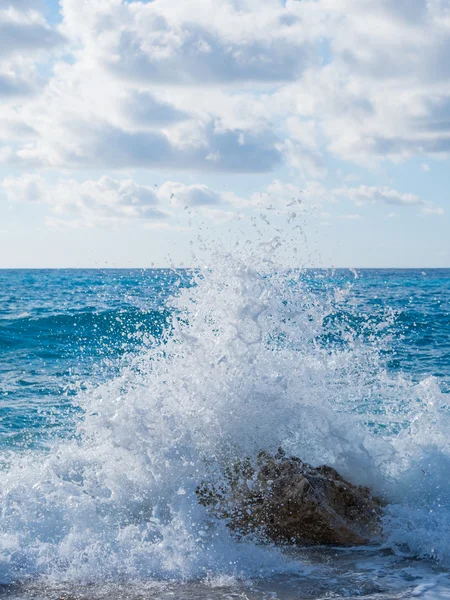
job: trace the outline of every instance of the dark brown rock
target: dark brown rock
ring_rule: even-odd
[[[224,483],[219,486],[203,484],[197,490],[199,501],[215,515],[226,520],[229,527],[239,536],[253,534],[263,541],[270,541],[281,544],[320,545],[363,545],[380,536],[380,502],[374,498],[368,488],[353,485],[340,476],[336,470],[327,466],[314,468],[295,457],[286,457],[281,449],[275,456],[262,452],[253,466],[249,460],[237,461],[231,469],[227,469]]]

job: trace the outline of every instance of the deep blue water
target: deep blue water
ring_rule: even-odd
[[[73,407],[73,397],[83,388],[117,374],[126,362],[140,347],[158,342],[171,314],[166,302],[181,287],[189,285],[190,275],[187,271],[158,270],[0,270],[0,444],[4,447],[22,448],[45,442],[52,435],[67,435],[77,409]],[[434,375],[444,393],[450,391],[450,269],[430,270],[361,270],[357,277],[348,270],[307,272],[304,277],[306,284],[321,294],[351,286],[347,301],[348,311],[340,309],[326,318],[321,344],[339,344],[347,326],[352,332],[362,327],[362,336],[371,341],[379,335],[390,335],[392,340],[384,350],[388,370],[405,373],[415,381]],[[390,314],[390,325],[379,334],[377,327]]]

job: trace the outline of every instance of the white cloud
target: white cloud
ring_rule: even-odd
[[[125,116],[132,125],[143,128],[147,127],[156,126],[162,127],[188,119],[189,115],[185,112],[176,108],[167,102],[159,100],[152,94],[147,91],[143,91],[133,90],[123,102],[123,111]]]
[[[437,14],[432,2],[421,0],[383,0],[376,2],[369,0],[321,0],[315,3],[315,16],[322,24],[322,33],[327,45],[327,64],[321,69],[316,67],[308,69],[298,82],[280,88],[278,95],[285,107],[318,120],[328,147],[336,156],[367,165],[382,159],[401,160],[417,154],[447,154],[450,148],[450,140],[447,116],[450,96],[448,52],[450,48],[450,24]],[[305,10],[307,3],[298,3],[297,11]]]
[[[23,13],[11,10],[7,11],[0,11],[0,54],[2,62],[20,53],[34,53],[42,51],[48,51],[53,49],[64,42],[63,36],[55,30],[48,26],[44,19],[38,13],[34,12]]]
[[[311,40],[308,29],[293,15],[290,20],[288,11],[279,3],[266,0],[237,2],[229,0],[191,0],[168,3],[158,2],[146,3],[140,2],[124,3],[114,0],[103,2],[83,0],[63,0],[66,31],[87,45],[95,42],[95,56],[97,61],[117,75],[128,80],[151,83],[173,83],[177,85],[201,84],[205,85],[259,82],[278,82],[296,79],[311,59]]]
[[[226,93],[225,84],[254,87],[256,83],[272,84],[272,90],[249,94],[238,103],[217,108],[216,117],[247,114],[244,129],[252,127],[252,113],[264,115],[273,122],[282,120],[283,142],[278,146],[291,166],[316,176],[324,170],[322,150],[325,146],[338,156],[360,162],[389,158],[396,160],[420,153],[445,154],[450,150],[450,132],[447,128],[450,100],[447,56],[450,48],[450,29],[442,3],[420,0],[385,0],[375,3],[371,0],[325,0],[297,2],[198,0],[123,4],[117,0],[89,3],[85,0],[64,0],[65,24],[72,35],[82,41],[98,68],[139,85],[168,84],[190,91],[190,106],[195,95],[208,104],[209,86],[221,84],[225,99],[233,96],[232,88]],[[323,64],[323,44],[329,47],[330,65]]]
[[[46,222],[49,226],[92,227],[99,225],[113,225],[129,221],[140,222],[148,227],[185,228],[183,221],[195,213],[215,222],[229,221],[236,215],[236,211],[251,211],[264,216],[265,211],[273,210],[286,216],[289,222],[306,213],[329,220],[334,216],[330,211],[332,206],[349,200],[362,207],[369,203],[381,203],[405,207],[422,206],[421,213],[425,215],[444,215],[444,209],[423,201],[418,197],[391,189],[362,186],[358,188],[337,188],[327,189],[321,182],[311,181],[303,188],[291,183],[275,180],[260,191],[244,196],[239,196],[229,190],[216,190],[204,184],[188,184],[169,180],[158,186],[141,185],[130,179],[118,179],[104,176],[97,180],[87,180],[83,182],[68,178],[51,181],[38,174],[28,174],[22,176],[5,178],[0,184],[0,195],[11,203],[37,203],[47,207],[48,215]],[[363,219],[365,215],[358,213],[346,213],[335,216],[339,219],[350,220]],[[395,217],[398,213],[392,212],[387,217]]]
[[[15,162],[30,166],[49,166],[56,167],[120,169],[132,167],[141,168],[148,168],[228,172],[232,171],[244,173],[269,171],[281,162],[281,153],[276,147],[276,138],[269,132],[245,132],[245,144],[241,140],[244,132],[237,130],[222,131],[216,129],[214,122],[207,123],[205,127],[197,129],[198,139],[175,141],[165,130],[131,130],[116,126],[107,122],[90,122],[85,119],[56,123],[53,130],[44,131],[44,122],[34,124],[43,135],[36,144],[29,144],[16,153]]]
[[[19,145],[11,158],[14,163],[22,167],[49,166],[61,168],[96,168],[119,169],[127,167],[228,172],[266,172],[279,165],[283,157],[278,145],[280,140],[270,128],[262,123],[248,124],[247,128],[224,122],[214,114],[205,113],[203,108],[198,112],[189,112],[165,99],[163,94],[120,85],[106,73],[96,70],[83,62],[73,65],[62,63],[56,66],[54,76],[42,95],[11,113],[11,118],[18,120],[35,132],[34,139],[28,139],[26,144]]]
[[[336,202],[332,189],[326,188],[322,182],[314,180],[307,181],[304,186],[285,182],[277,179],[265,187],[263,191],[256,193],[250,195],[249,200],[251,205],[257,208],[263,208],[269,206],[276,208],[282,212],[289,214],[303,212],[310,212],[321,207],[325,204],[334,203]]]
[[[177,182],[167,181],[159,189],[159,197],[168,201],[173,201],[173,204],[177,204],[183,207],[214,206],[226,203],[225,197],[214,190],[205,185],[199,184],[187,185]]]
[[[161,168],[235,172],[265,172],[274,169],[285,159],[295,168],[316,175],[323,169],[320,151],[312,148],[311,132],[304,126],[304,138],[293,128],[292,140],[284,139],[283,128],[273,126],[250,86],[256,83],[277,85],[296,79],[308,65],[320,62],[313,50],[316,42],[307,24],[281,4],[269,0],[237,2],[229,0],[192,0],[169,3],[122,2],[118,0],[63,0],[62,5],[63,22],[61,30],[71,42],[71,60],[58,62],[46,91],[34,102],[15,109],[15,117],[36,133],[34,140],[29,139],[10,156],[15,165],[24,167],[49,166],[69,168]],[[3,80],[4,95],[17,96],[29,93],[28,77],[18,78]],[[17,40],[28,44],[29,54],[35,39],[44,42],[46,36],[18,35]],[[248,88],[243,96],[223,87],[229,84]],[[51,36],[55,33],[34,15],[37,24]]]
[[[61,0],[63,22],[60,29],[52,29],[33,8],[33,2],[0,0],[0,95],[7,104],[4,120],[15,124],[16,132],[2,124],[0,131],[5,148],[2,158],[19,168],[50,167],[73,169],[161,169],[235,173],[265,173],[287,164],[292,175],[316,180],[327,175],[328,154],[373,168],[380,160],[399,161],[415,155],[450,155],[450,71],[447,58],[450,47],[450,17],[445,0],[285,0],[182,0],[145,2],[118,0]],[[360,186],[338,189],[334,196],[347,195],[356,202],[382,202],[390,204],[421,204],[417,197],[385,188]],[[35,62],[51,50],[57,52],[64,38],[68,40],[67,53],[43,69]],[[43,92],[35,94],[48,81]]]
[[[437,209],[430,204],[414,194],[401,192],[392,188],[361,185],[357,187],[337,187],[327,188],[322,182],[313,180],[309,181],[302,187],[295,184],[275,180],[262,191],[251,195],[246,202],[249,206],[260,208],[270,206],[292,210],[301,208],[308,211],[312,208],[316,208],[326,204],[331,205],[349,201],[360,207],[372,204],[383,204],[401,207],[423,206],[422,212],[426,214],[436,214]],[[355,212],[344,216],[340,218],[363,218],[362,214],[355,217]],[[391,213],[387,216],[396,217],[397,213]]]
[[[108,177],[103,177],[96,181],[88,181],[80,183],[72,179],[60,180],[53,184],[48,182],[41,175],[27,175],[17,178],[6,178],[1,184],[0,189],[10,202],[35,202],[47,205],[53,217],[49,222],[53,224],[62,223],[89,226],[105,223],[114,223],[130,219],[149,220],[158,220],[167,216],[161,209],[156,193],[152,188],[139,185],[130,180],[118,181]]]
[[[40,4],[28,2],[7,3],[0,1],[0,100],[3,104],[3,120],[8,119],[7,104],[14,104],[19,101],[26,101],[44,85],[45,78],[39,70],[39,63],[45,62],[53,52],[59,51],[65,41],[64,37],[57,31],[49,26],[42,15],[35,10]],[[33,7],[33,10],[21,10]]]
[[[192,208],[215,220],[229,219],[232,195],[225,193],[221,194],[205,185],[198,184],[188,185],[179,182],[167,181],[162,186],[152,186],[140,185],[129,179],[119,180],[105,176],[96,181],[92,180],[81,182],[71,179],[60,179],[53,183],[38,174],[30,174],[19,177],[7,177],[0,184],[0,193],[11,203],[38,203],[47,207],[50,214],[46,223],[53,227],[69,226],[74,227],[90,227],[107,224],[116,224],[127,221],[139,221],[151,226],[180,227],[176,220],[183,216],[183,208]]]

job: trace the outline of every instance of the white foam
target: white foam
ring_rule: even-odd
[[[274,452],[279,446],[313,464],[330,463],[355,482],[368,484],[394,499],[385,522],[390,546],[396,549],[406,543],[415,552],[449,561],[449,542],[439,529],[448,526],[450,488],[447,479],[450,451],[439,405],[439,388],[432,380],[415,387],[401,379],[393,380],[385,373],[378,350],[390,340],[377,336],[367,342],[349,328],[342,333],[347,343],[334,349],[320,343],[324,319],[347,301],[345,293],[315,294],[302,282],[299,274],[278,272],[275,261],[248,255],[244,258],[230,255],[215,258],[215,270],[203,272],[195,287],[184,291],[172,302],[176,315],[163,344],[144,350],[127,362],[120,377],[89,391],[79,400],[85,414],[73,439],[55,445],[47,455],[28,453],[15,458],[2,474],[1,502],[0,582],[42,575],[58,580],[91,581],[134,579],[191,580],[197,578],[256,577],[301,570],[301,565],[272,548],[234,540],[223,523],[212,522],[196,499],[195,488],[203,479],[220,476],[221,467],[238,457],[253,456],[262,449]],[[398,435],[374,433],[366,426],[367,415],[358,407],[363,401],[379,403],[386,423],[407,412],[413,424]],[[430,516],[430,506],[440,509]]]

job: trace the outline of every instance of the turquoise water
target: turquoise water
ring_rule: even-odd
[[[338,596],[405,597],[412,593],[426,597],[446,597],[450,550],[450,506],[448,420],[450,381],[450,270],[264,271],[230,257],[214,271],[158,270],[0,270],[0,442],[3,483],[0,492],[0,583],[17,586],[4,593],[21,597],[57,597],[63,586],[82,594],[102,597],[108,585],[124,586],[118,594],[125,597],[126,581],[146,585],[146,596],[213,597],[317,597],[333,593]],[[285,555],[278,550],[232,539],[223,524],[210,524],[195,501],[195,484],[235,455],[251,455],[280,446],[314,464],[331,463],[354,482],[367,484],[387,499],[384,539],[378,547],[351,553]]]
[[[21,448],[35,445],[55,434],[66,435],[70,430],[71,416],[79,410],[72,402],[72,398],[89,383],[97,383],[117,373],[125,357],[150,341],[149,337],[159,338],[167,322],[168,312],[164,302],[182,285],[188,285],[189,273],[160,270],[143,271],[61,270],[0,270],[0,444],[7,447]]]
[[[78,411],[71,400],[86,383],[95,383],[117,374],[129,354],[137,353],[140,347],[157,342],[167,324],[170,313],[167,300],[183,286],[189,286],[190,276],[188,271],[149,270],[2,270],[0,276],[0,445],[20,448],[39,443],[57,432],[68,433],[71,414]],[[349,310],[332,313],[328,317],[326,338],[328,343],[337,343],[345,328],[365,327],[366,338],[386,317],[386,310],[393,313],[389,333],[393,339],[387,351],[387,366],[393,372],[400,371],[417,380],[430,376],[437,377],[443,391],[450,392],[450,269],[429,270],[360,270],[357,278],[347,270],[304,273],[304,280],[319,294],[333,286],[343,288],[350,283]],[[335,336],[332,326],[337,323]]]

